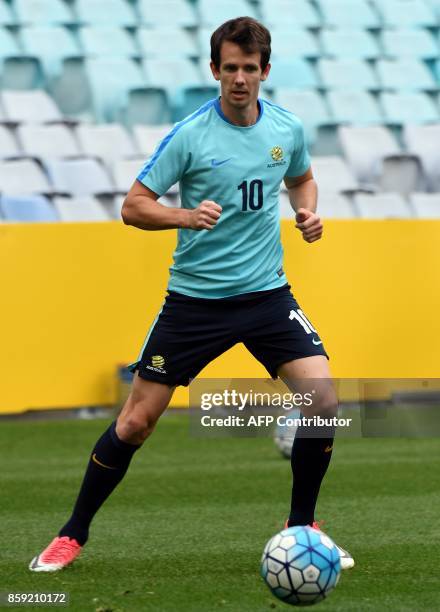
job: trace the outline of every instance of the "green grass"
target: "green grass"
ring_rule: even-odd
[[[96,517],[88,544],[78,562],[62,572],[49,575],[28,572],[28,561],[46,545],[69,515],[91,447],[106,425],[103,421],[3,422],[0,426],[0,538],[0,591],[70,592],[70,611],[233,612],[259,612],[288,609],[286,605],[273,598],[259,576],[259,562],[264,543],[280,529],[288,511],[290,492],[290,463],[280,458],[270,439],[202,439],[189,436],[187,415],[164,416],[155,434],[136,456],[126,478]],[[342,611],[346,612],[440,610],[439,575],[440,442],[432,439],[339,440],[319,499],[318,518],[325,518],[327,533],[354,554],[357,566],[343,575],[336,591],[318,608],[324,612]]]

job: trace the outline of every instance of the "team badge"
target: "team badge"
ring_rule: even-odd
[[[159,355],[155,355],[151,357],[151,362],[153,367],[162,369],[165,363],[165,358]]]
[[[277,162],[282,160],[284,154],[282,149],[280,146],[276,146],[272,148],[270,152],[273,160]]]

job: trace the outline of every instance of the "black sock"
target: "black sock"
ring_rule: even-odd
[[[113,422],[97,442],[92,452],[75,506],[71,517],[59,532],[59,536],[68,536],[77,540],[83,546],[88,538],[89,526],[95,514],[117,485],[121,481],[127,470],[134,452],[141,446],[126,443],[119,439],[115,430],[117,422]]]
[[[321,483],[324,477],[331,459],[334,439],[334,431],[330,428],[326,428],[325,433],[326,437],[318,438],[307,437],[307,433],[302,434],[298,429],[292,449],[291,463],[293,478],[291,509],[288,522],[289,527],[297,525],[311,525],[314,520],[314,513]]]

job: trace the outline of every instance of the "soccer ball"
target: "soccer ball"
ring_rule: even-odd
[[[337,585],[341,571],[339,551],[331,539],[326,535],[308,526],[296,526],[285,529],[270,539],[264,550],[261,563],[261,574],[269,588],[275,596],[286,603],[294,605],[311,605],[323,600],[333,589]]]
[[[299,410],[295,409],[281,416],[283,416],[282,422],[276,426],[274,433],[274,440],[275,444],[280,451],[283,457],[289,459],[291,455],[291,452],[297,428],[294,424],[292,424],[293,419],[297,419],[301,418],[301,414]]]

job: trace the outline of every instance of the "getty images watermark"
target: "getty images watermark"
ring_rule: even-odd
[[[272,414],[266,409],[290,411],[295,408],[304,410],[308,408],[312,408],[316,394],[315,388],[306,393],[282,393],[256,392],[251,389],[247,392],[242,392],[234,388],[225,389],[221,392],[205,392],[200,395],[200,410],[218,412],[216,409],[228,408],[231,413],[226,415],[210,414],[203,414],[200,418],[201,427],[269,427],[273,425],[296,427],[350,427],[352,418],[324,417],[319,415],[305,416],[296,416],[285,414]]]
[[[300,429],[303,435],[313,437],[327,437],[331,432],[343,437],[427,437],[440,436],[440,379],[309,379],[297,380],[286,383],[278,379],[198,379],[194,380],[190,386],[190,430],[193,435],[206,437],[243,436],[251,437],[272,435],[276,428],[285,427]]]

